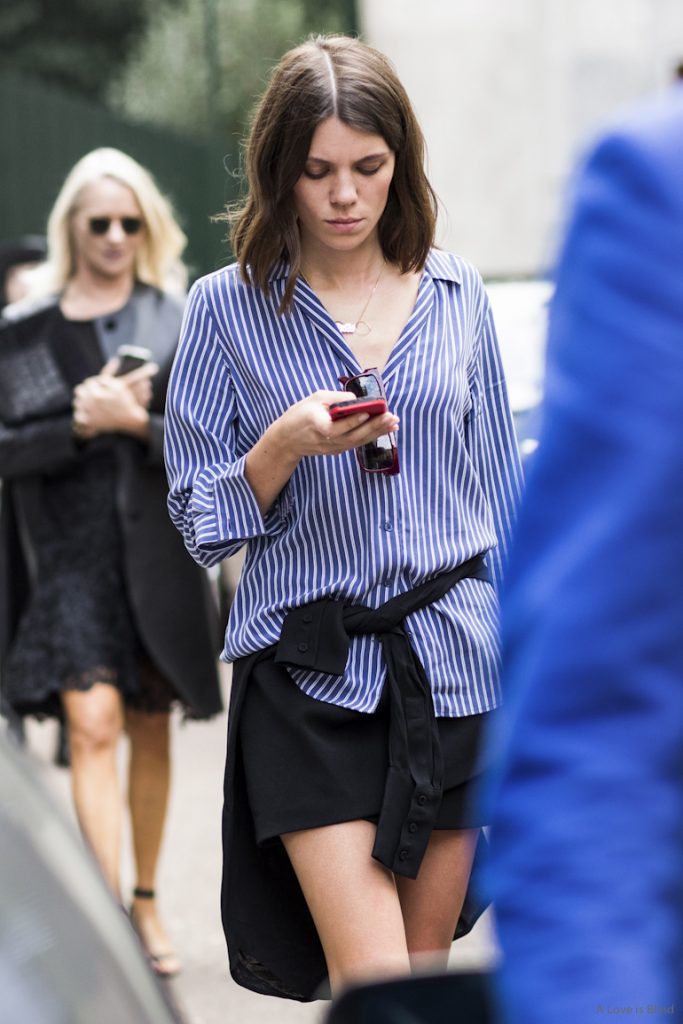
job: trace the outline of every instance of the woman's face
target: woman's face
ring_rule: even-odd
[[[134,276],[137,253],[143,243],[146,231],[142,212],[133,191],[127,186],[112,178],[104,177],[83,188],[71,220],[71,235],[76,271],[83,270],[99,278],[111,280]]]
[[[304,170],[293,190],[295,209],[298,216],[303,248],[318,247],[340,252],[352,251],[377,237],[377,225],[386,206],[396,158],[382,136],[364,132],[344,124],[337,117],[330,117],[319,124],[314,133]]]

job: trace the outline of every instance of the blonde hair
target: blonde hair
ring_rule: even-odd
[[[141,210],[146,230],[136,257],[135,276],[138,281],[169,292],[182,293],[187,285],[187,271],[180,258],[188,239],[177,223],[169,200],[162,195],[149,172],[128,155],[114,148],[98,148],[83,156],[70,171],[58,195],[48,219],[47,232],[47,260],[30,274],[29,298],[61,293],[76,269],[70,225],[84,187],[104,178],[114,179],[132,191]]]

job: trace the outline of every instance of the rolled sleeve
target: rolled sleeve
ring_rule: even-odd
[[[236,454],[237,398],[217,326],[208,308],[199,283],[190,291],[180,341],[170,378],[166,409],[165,457],[169,486],[168,508],[172,520],[181,533],[188,551],[201,565],[210,566],[235,553],[249,540],[256,537],[277,535],[285,526],[283,498],[277,499],[264,518],[245,475],[246,454]],[[207,394],[215,396],[209,403]]]
[[[57,416],[28,423],[15,427],[0,423],[0,477],[7,479],[39,473],[48,473],[76,462],[78,451],[69,416]]]
[[[197,546],[201,548],[210,548],[218,542],[233,541],[241,542],[259,536],[275,536],[284,529],[286,521],[281,502],[277,499],[264,518],[245,475],[245,455],[231,463],[208,469],[200,474],[195,482],[190,503]]]

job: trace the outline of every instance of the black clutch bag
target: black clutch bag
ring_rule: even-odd
[[[47,342],[37,342],[19,346],[11,345],[0,347],[0,419],[9,427],[28,421],[70,411],[71,406],[71,390],[64,380]]]

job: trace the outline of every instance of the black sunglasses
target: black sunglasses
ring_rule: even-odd
[[[126,235],[131,236],[136,234],[141,230],[143,222],[141,218],[133,217],[114,218],[108,217],[91,217],[88,222],[90,231],[93,235],[102,236],[108,232],[113,221],[119,221],[123,230]]]
[[[359,465],[362,470],[369,473],[384,473],[388,475],[395,475],[399,473],[399,463],[397,447],[392,435],[388,434],[381,436],[372,442],[355,449]],[[356,397],[365,399],[382,398],[387,400],[380,372],[375,368],[368,368],[361,374],[351,377],[338,377],[345,390],[353,393]]]

